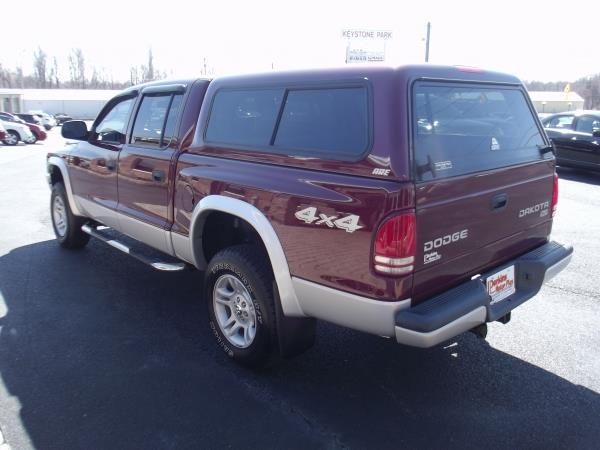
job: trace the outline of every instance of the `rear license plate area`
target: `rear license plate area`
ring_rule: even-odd
[[[497,272],[492,275],[487,277],[486,282],[486,289],[491,298],[490,305],[493,305],[507,298],[516,292],[515,281],[515,266],[512,265]]]

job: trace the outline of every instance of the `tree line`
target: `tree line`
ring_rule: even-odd
[[[51,58],[40,46],[32,54],[33,71],[26,74],[21,66],[11,69],[0,64],[0,88],[33,88],[50,89],[55,88],[96,89],[120,89],[137,84],[166,78],[166,72],[158,69],[155,65],[152,49],[148,49],[148,56],[145,64],[131,66],[129,70],[130,75],[129,80],[115,80],[112,74],[103,69],[88,64],[81,48],[72,48],[68,55],[68,79],[60,75],[58,63],[56,56]]]
[[[600,73],[591,76],[580,78],[573,82],[564,81],[552,82],[547,82],[533,81],[525,82],[528,90],[533,91],[565,91],[566,86],[570,84],[570,91],[579,94],[584,100],[584,109],[600,109]]]
[[[115,80],[112,73],[107,72],[106,69],[88,65],[83,52],[81,48],[72,48],[68,55],[68,78],[61,78],[56,56],[51,58],[40,46],[33,53],[32,58],[33,65],[31,73],[26,74],[21,66],[11,70],[0,63],[0,88],[43,88],[116,89],[120,89],[137,84],[166,78],[166,72],[158,69],[155,65],[152,51],[149,47],[146,64],[134,65],[129,68],[129,80]],[[573,82],[565,81],[548,82],[534,81],[525,82],[529,91],[564,91],[569,83],[570,89],[583,97],[585,101],[584,108],[589,109],[600,109],[600,73],[591,76],[580,78]],[[209,74],[205,58],[203,75]]]

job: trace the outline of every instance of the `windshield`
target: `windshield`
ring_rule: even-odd
[[[453,83],[417,82],[413,92],[413,112],[414,148],[417,176],[418,180],[449,177],[507,166],[552,157],[539,151],[545,143],[524,95],[520,89],[500,86],[487,86]]]

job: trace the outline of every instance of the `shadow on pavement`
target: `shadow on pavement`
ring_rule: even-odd
[[[557,171],[559,178],[584,183],[595,185],[600,185],[600,172],[589,171],[582,169],[578,169],[563,167],[557,167]]]
[[[205,308],[201,300],[201,273],[160,274],[97,242],[82,251],[66,252],[50,241],[20,247],[0,258],[0,290],[9,311],[0,321],[0,376],[9,393],[21,403],[20,419],[35,449],[110,448],[327,448],[472,447],[521,447],[592,448],[600,441],[600,395],[492,347],[470,335],[461,336],[455,344],[425,351],[401,347],[390,341],[324,324],[320,325],[317,346],[306,354],[257,373],[234,366],[217,348],[207,327]],[[9,444],[18,449],[18,437],[3,429]]]

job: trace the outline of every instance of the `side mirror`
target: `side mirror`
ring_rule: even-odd
[[[600,129],[594,129],[592,135],[593,133],[593,137],[600,137]]]
[[[88,134],[87,124],[84,121],[75,120],[71,121],[68,121],[63,124],[61,131],[62,136],[67,139],[81,140],[83,141],[88,139],[89,132]]]

